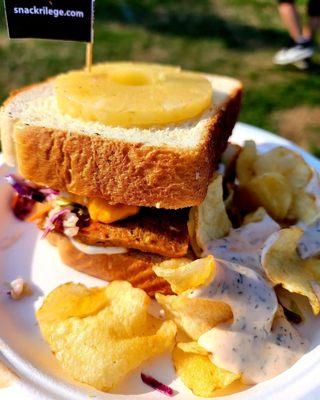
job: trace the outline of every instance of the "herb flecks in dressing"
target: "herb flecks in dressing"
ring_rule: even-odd
[[[263,270],[260,261],[261,248],[268,237],[273,233],[280,230],[280,226],[270,217],[266,214],[264,218],[261,221],[249,223],[238,228],[230,231],[229,235],[223,238],[214,240],[210,242],[204,251],[204,255],[212,254],[217,258],[241,265],[244,265],[262,274]]]
[[[218,261],[215,278],[209,285],[192,292],[191,296],[219,300],[229,304],[233,312],[233,322],[221,324],[205,333],[199,338],[198,343],[209,352],[213,363],[220,367],[235,373],[242,373],[245,383],[257,383],[269,379],[290,367],[302,356],[306,349],[306,345],[292,326],[281,314],[277,313],[278,305],[275,293],[271,285],[251,269],[224,261]]]

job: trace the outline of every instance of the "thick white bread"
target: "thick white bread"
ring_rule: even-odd
[[[229,78],[210,75],[206,77],[211,81],[213,89],[213,105],[199,117],[179,124],[147,129],[112,127],[95,122],[82,121],[60,113],[55,100],[52,80],[48,82],[29,87],[15,93],[6,101],[1,111],[0,125],[2,145],[5,161],[10,165],[17,165],[19,172],[26,178],[36,183],[77,194],[92,197],[102,197],[111,203],[117,203],[166,208],[181,208],[199,204],[205,197],[209,181],[235,124],[240,107],[242,86],[239,81]]]

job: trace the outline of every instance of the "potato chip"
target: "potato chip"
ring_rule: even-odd
[[[181,348],[176,347],[173,352],[173,362],[178,375],[186,386],[197,396],[210,397],[213,395],[215,390],[223,388],[229,385],[240,378],[240,376],[217,367],[212,363],[207,355],[196,354],[193,352],[184,352]]]
[[[311,179],[307,186],[304,189],[297,192],[294,197],[293,201],[288,214],[288,218],[301,220],[306,224],[311,224],[317,220],[320,216],[320,177],[318,173],[313,169],[313,174]]]
[[[262,221],[267,217],[267,213],[265,209],[262,207],[260,207],[255,211],[246,215],[243,222],[244,225],[251,223],[254,223]]]
[[[151,300],[143,290],[133,288],[129,282],[115,281],[106,287],[100,288],[88,289],[83,286],[70,283],[57,288],[47,297],[37,316],[41,331],[64,369],[76,380],[91,385],[100,390],[107,391],[114,387],[131,371],[147,360],[172,348],[176,333],[176,325],[171,321],[162,321],[148,314],[148,307]]]
[[[223,237],[228,233],[231,227],[231,223],[227,215],[223,199],[222,177],[219,173],[209,185],[207,194],[205,199],[198,207],[192,207],[189,216],[188,228],[191,239],[191,243],[196,254],[200,256],[207,243],[214,239]]]
[[[295,152],[285,147],[279,146],[266,153],[260,155],[254,162],[254,170],[257,175],[262,175],[266,173],[278,173],[282,175],[294,192],[306,187],[312,176],[312,170],[308,164],[304,160],[302,156]]]
[[[58,287],[47,296],[43,305],[37,312],[37,317],[42,333],[47,341],[52,327],[53,327],[55,323],[65,320],[71,317],[78,317],[80,318],[95,314],[104,308],[107,304],[108,299],[105,294],[105,291],[98,288],[88,288],[81,284],[67,283]]]
[[[182,259],[170,259],[154,266],[153,269],[156,275],[163,278],[168,281],[173,292],[179,294],[191,289],[196,288],[204,284],[207,280],[212,279],[215,268],[215,262],[213,256],[211,255],[206,257],[192,261],[184,258]]]
[[[307,188],[310,184],[313,174],[313,170],[300,155],[293,151],[284,147],[279,146],[263,154],[257,154],[256,146],[254,142],[247,142],[237,161],[237,176],[239,180],[240,186],[235,192],[235,201],[240,207],[242,211],[249,212],[258,206],[263,206],[272,217],[278,220],[289,219],[298,219],[310,224],[315,218],[316,208],[316,203],[313,197],[307,193]]]
[[[172,319],[181,330],[188,335],[191,339],[196,340],[204,333],[208,331],[220,323],[229,321],[233,316],[230,306],[225,303],[208,299],[196,298],[190,298],[182,295],[178,296],[171,295],[167,296],[160,294],[156,294],[156,299],[158,302],[164,309],[168,318]]]
[[[302,294],[308,298],[312,307],[314,314],[319,314],[320,310],[320,257],[314,257],[303,260],[298,256],[297,247],[300,239],[303,233],[303,231],[297,227],[293,227],[279,231],[272,235],[268,240],[262,253],[262,265],[270,281],[275,285],[280,284],[290,292]]]
[[[281,220],[285,218],[292,203],[292,193],[291,188],[286,180],[281,174],[272,172],[257,176],[248,183],[247,182],[246,187],[254,198],[257,205],[262,206],[275,220]]]
[[[209,353],[202,347],[196,342],[181,342],[177,344],[177,347],[181,349],[183,351],[189,353],[204,355],[208,355]]]
[[[246,141],[244,146],[237,160],[236,167],[236,173],[238,178],[241,185],[245,185],[251,181],[256,175],[254,168],[254,164],[258,156],[255,141]]]
[[[314,222],[320,215],[320,209],[318,208],[316,199],[312,195],[301,190],[293,197],[293,201],[290,208],[288,212],[288,219],[295,219],[303,221],[306,224],[310,224]]]

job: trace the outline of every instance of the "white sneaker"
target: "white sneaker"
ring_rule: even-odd
[[[278,65],[285,65],[299,62],[308,58],[311,58],[314,53],[314,49],[310,44],[309,42],[305,44],[298,44],[292,47],[284,49],[281,50],[276,53],[273,59],[273,62]]]
[[[310,63],[309,59],[305,59],[300,61],[299,61],[293,64],[294,66],[300,70],[305,71],[310,69]]]

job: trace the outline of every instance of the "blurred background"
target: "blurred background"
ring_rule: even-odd
[[[319,53],[314,58],[315,65],[308,71],[300,71],[295,66],[279,67],[272,65],[273,54],[287,43],[288,35],[279,18],[276,0],[185,0],[181,1],[163,0],[96,0],[96,7],[94,61],[113,60],[139,60],[182,65],[183,68],[233,76],[243,81],[245,89],[243,105],[240,120],[272,131],[291,140],[320,157],[320,68],[316,66],[320,59]],[[85,45],[81,43],[30,40],[8,41],[6,32],[3,6],[0,0],[0,102],[4,100],[10,91],[20,86],[43,79],[51,75],[73,68],[83,68],[85,55]],[[301,12],[305,14],[305,1],[298,0],[297,4]]]

